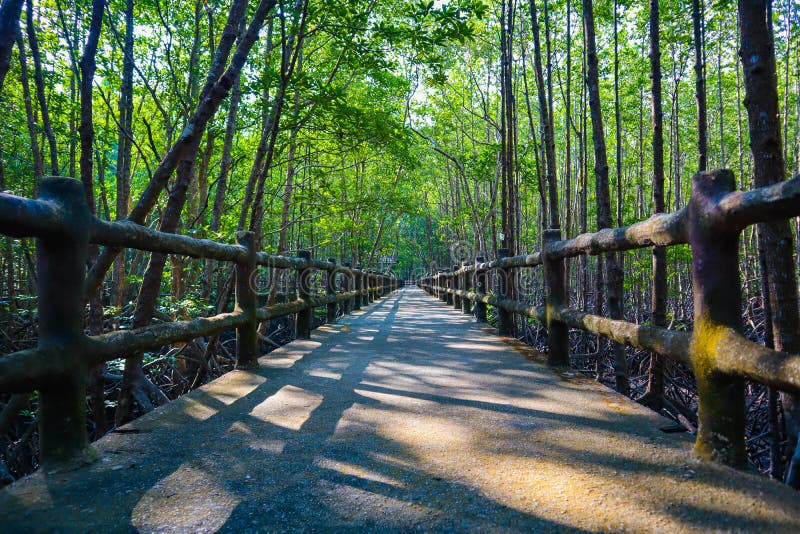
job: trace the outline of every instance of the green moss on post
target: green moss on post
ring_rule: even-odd
[[[743,380],[722,374],[716,370],[715,360],[717,352],[725,349],[718,343],[728,327],[740,332],[741,291],[738,268],[738,228],[724,222],[717,208],[720,197],[735,190],[734,176],[729,170],[700,172],[693,178],[692,193],[688,209],[689,236],[693,254],[692,262],[695,322],[690,345],[690,355],[698,386],[698,432],[694,452],[702,459],[717,461],[735,467],[746,467],[745,433],[745,401]]]

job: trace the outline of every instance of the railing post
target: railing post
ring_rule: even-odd
[[[485,262],[485,257],[477,255],[476,258],[475,282],[476,292],[482,295],[487,293],[487,274],[485,270],[476,268],[478,267],[476,266]],[[483,302],[476,302],[476,321],[479,323],[487,323],[487,305]]]
[[[60,206],[60,231],[37,240],[39,349],[50,352],[63,361],[68,374],[51,381],[39,389],[39,407],[38,420],[41,461],[44,468],[68,469],[93,460],[95,456],[88,444],[86,432],[86,388],[88,369],[83,357],[84,284],[89,238],[89,213],[84,188],[78,180],[58,177],[42,180],[39,198]]]
[[[354,288],[357,292],[354,298],[353,303],[353,310],[360,310],[362,302],[363,297],[361,293],[363,289],[363,271],[361,270],[361,266],[356,266],[356,271],[354,277]]]
[[[447,287],[448,283],[446,270],[440,270],[438,274],[439,281],[438,286],[440,287],[439,294],[439,300],[446,303],[448,294],[447,291]]]
[[[738,268],[738,231],[729,227],[717,214],[718,202],[722,196],[735,190],[735,178],[729,170],[698,173],[693,179],[691,196],[688,209],[689,238],[692,250],[692,261],[694,304],[694,324],[690,348],[690,355],[697,382],[698,394],[698,431],[694,451],[700,458],[718,461],[728,465],[742,467],[747,463],[744,435],[745,431],[745,401],[743,380],[716,372],[715,357],[719,338],[728,328],[741,332],[741,292]]]
[[[344,292],[349,292],[353,290],[354,283],[350,283],[353,281],[352,264],[348,262],[344,262],[344,267],[348,269],[349,273],[345,275],[342,284]],[[353,308],[354,304],[354,298],[352,297],[343,301],[342,300],[343,312],[346,315],[350,314]]]
[[[514,328],[514,319],[512,313],[498,306],[497,310],[498,336],[512,337],[515,335]],[[510,268],[502,268],[498,270],[499,277],[498,296],[501,300],[509,298],[509,278],[512,272]],[[502,259],[510,256],[509,249],[505,248],[498,249],[498,259]]]
[[[242,312],[247,316],[247,322],[236,329],[236,336],[237,368],[257,366],[258,341],[256,311],[257,305],[257,297],[252,278],[256,270],[255,233],[248,231],[241,231],[236,233],[236,243],[247,250],[246,260],[236,263],[235,299],[235,310]]]
[[[311,253],[307,250],[298,250],[298,256],[306,261],[306,266],[302,267],[297,270],[297,299],[308,302],[310,298],[311,269],[308,265],[311,259]],[[311,329],[313,314],[313,308],[309,307],[296,313],[296,337],[299,339],[306,339],[310,338]]]
[[[457,291],[461,289],[460,280],[459,265],[454,265],[453,268],[452,282],[451,286],[454,291]],[[455,309],[461,309],[461,297],[454,292],[453,295],[452,303]]]
[[[331,296],[336,294],[335,279],[337,273],[336,269],[330,271],[326,271],[326,295]],[[327,303],[326,310],[326,323],[332,324],[336,322],[338,304],[337,302]],[[336,264],[336,258],[328,258],[328,263]]]
[[[464,269],[469,265],[465,260],[461,265],[461,276],[459,284],[461,289],[464,291],[469,291],[470,288],[469,283],[469,278],[467,273]],[[461,298],[462,312],[464,314],[470,314],[471,312],[470,299],[463,297],[465,298]]]
[[[546,292],[546,325],[548,333],[548,364],[552,366],[569,366],[569,358],[568,329],[566,325],[555,318],[556,310],[564,307],[566,302],[565,263],[563,258],[551,258],[547,253],[548,244],[561,240],[561,229],[546,229],[544,233],[544,269]]]
[[[450,292],[453,288],[453,274],[448,268],[445,274],[445,287],[447,288],[447,292],[445,294],[445,303],[449,306],[453,306],[453,294]]]
[[[367,283],[368,291],[368,302],[371,303],[376,300],[376,291],[375,287],[376,283],[374,272],[370,269],[368,272],[368,285]]]

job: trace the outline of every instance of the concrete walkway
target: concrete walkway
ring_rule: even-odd
[[[264,357],[257,372],[235,371],[140,419],[95,444],[102,460],[82,470],[64,474],[38,473],[0,492],[0,531],[184,532],[367,531],[617,532],[721,530],[800,532],[800,495],[762,477],[694,461],[690,455],[691,436],[661,433],[667,420],[592,381],[548,369],[527,349],[492,336],[467,317],[413,287],[396,292],[365,312],[314,332],[313,340],[294,342]]]

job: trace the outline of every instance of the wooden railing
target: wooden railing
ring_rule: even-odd
[[[548,331],[548,363],[555,366],[569,366],[568,328],[574,328],[601,335],[627,345],[648,350],[693,367],[698,387],[698,428],[695,449],[698,456],[738,467],[746,465],[744,379],[761,383],[785,392],[800,394],[800,355],[770,350],[746,339],[741,332],[741,290],[739,277],[738,242],[741,231],[749,225],[800,215],[800,175],[788,181],[746,192],[735,192],[735,179],[729,170],[702,172],[693,178],[691,199],[685,208],[674,214],[659,214],[631,226],[580,235],[572,239],[561,240],[560,230],[545,230],[543,251],[532,254],[508,257],[507,251],[498,250],[498,260],[488,262],[479,256],[474,263],[423,277],[416,282],[422,288],[466,313],[470,313],[469,302],[474,302],[477,321],[486,322],[486,304],[497,308],[498,334],[512,334],[514,314],[537,319],[545,324]],[[694,301],[694,327],[692,333],[611,319],[568,308],[564,258],[657,246],[687,244],[691,245]],[[532,306],[507,298],[508,281],[513,269],[544,266],[545,301],[543,306]],[[494,292],[487,291],[487,271],[498,270],[498,282]]]
[[[313,308],[327,305],[327,319],[330,323],[336,319],[338,303],[346,314],[399,287],[397,277],[312,259],[309,251],[299,251],[299,257],[276,256],[255,251],[253,232],[237,232],[237,244],[232,245],[160,232],[132,223],[103,221],[90,214],[81,182],[68,178],[51,177],[43,179],[37,200],[0,193],[0,233],[13,237],[37,237],[38,314],[39,334],[37,347],[0,357],[0,391],[14,393],[39,392],[39,430],[41,461],[43,465],[73,464],[85,461],[90,453],[86,431],[86,383],[89,370],[101,362],[119,358],[235,328],[237,367],[257,366],[257,324],[262,321],[295,314],[297,338],[310,337]],[[235,264],[235,309],[229,313],[90,336],[84,332],[86,264],[90,244],[128,248],[230,262]],[[297,275],[297,297],[294,301],[258,308],[255,280],[258,266],[294,270]],[[325,271],[323,295],[315,295],[311,274],[314,269]]]

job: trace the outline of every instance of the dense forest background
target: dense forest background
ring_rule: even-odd
[[[539,250],[544,227],[560,226],[566,238],[602,227],[620,226],[686,206],[693,175],[702,168],[733,168],[742,190],[754,187],[737,6],[731,1],[419,0],[350,1],[318,0],[242,1],[108,0],[2,0],[3,16],[18,6],[20,15],[5,37],[12,52],[0,78],[0,189],[32,198],[43,175],[64,175],[83,180],[97,216],[111,220],[125,219],[165,230],[232,243],[235,230],[255,230],[261,250],[290,255],[307,248],[316,256],[399,273],[408,278],[483,256],[493,258],[504,245],[512,254]],[[229,306],[232,272],[218,264],[137,252],[93,251],[88,329],[95,332],[211,313]],[[167,349],[96,370],[90,395],[95,437],[220,372],[227,366],[224,339]],[[635,322],[658,321],[674,328],[691,328],[692,306],[689,247],[672,247],[667,253],[663,319],[651,313],[652,253],[644,250],[609,259],[623,276],[617,304],[602,299],[602,260],[582,258],[568,264],[572,303],[581,309],[619,306],[616,312]],[[800,1],[766,2],[776,56],[778,98],[785,177],[800,171]],[[7,353],[35,344],[36,291],[33,240],[3,238],[1,347]],[[751,458],[755,466],[780,478],[793,446],[776,393],[754,385],[749,390]],[[0,421],[5,469],[13,478],[35,466],[35,395],[0,399],[10,417]],[[741,243],[746,326],[751,337],[769,343],[755,228],[747,230]],[[691,373],[677,366],[667,366],[667,403],[656,405],[691,430],[695,403]],[[619,387],[612,352],[586,335],[574,334],[576,367]],[[649,355],[628,351],[625,392],[638,399],[648,391]],[[607,185],[596,179],[598,128],[592,126],[592,68],[607,149]],[[541,273],[518,280],[519,297],[536,301],[542,295]],[[535,345],[542,342],[538,324],[520,324],[520,336]],[[286,324],[262,331],[271,344],[279,341]],[[268,284],[270,299],[279,298],[277,284]],[[663,138],[663,160],[652,139]],[[654,99],[653,80],[659,81],[661,98]]]

